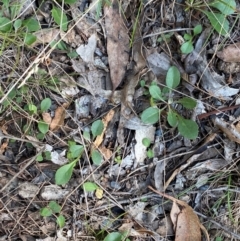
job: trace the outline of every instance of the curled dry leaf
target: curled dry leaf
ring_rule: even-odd
[[[240,42],[232,44],[229,45],[221,51],[218,52],[217,55],[219,58],[226,62],[240,62]]]
[[[53,119],[50,125],[50,130],[52,131],[56,131],[64,124],[65,114],[65,109],[68,105],[69,104],[65,103],[64,104],[56,109],[54,118]]]
[[[176,199],[173,197],[155,190],[150,186],[149,187],[150,189],[156,193],[174,202],[173,203],[173,204],[170,216],[172,221],[174,225],[175,233],[175,241],[201,241],[201,230],[203,231],[208,241],[210,241],[207,231],[203,225],[200,222],[197,215],[195,214],[193,210],[186,202]]]
[[[43,113],[42,114],[43,120],[45,123],[50,124],[52,122],[52,118],[50,114],[46,112],[45,112]]]
[[[119,13],[119,8],[117,0],[113,0],[113,2],[110,7],[106,5],[104,8],[105,18],[105,24],[107,40],[107,45],[108,61],[109,63],[111,80],[113,85],[113,92],[118,87],[122,80],[125,74],[128,62],[129,56],[129,38],[127,33],[127,29],[124,24],[123,20]]]

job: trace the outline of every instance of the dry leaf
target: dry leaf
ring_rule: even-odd
[[[3,142],[0,147],[0,154],[3,154],[5,151],[8,145],[8,140],[4,142]]]
[[[45,112],[43,113],[42,114],[43,120],[45,123],[50,124],[52,122],[52,118],[50,114],[46,112]]]
[[[240,62],[240,42],[232,44],[229,45],[221,51],[218,52],[217,55],[219,58],[226,62]]]
[[[53,40],[57,41],[60,40],[60,36],[61,30],[57,29],[53,29],[47,28],[49,29],[42,29],[34,33],[34,34],[37,38],[37,39],[32,45],[32,46],[36,46],[38,44],[47,44],[53,41]]]
[[[201,230],[203,231],[208,241],[210,240],[207,231],[203,225],[200,222],[197,215],[195,214],[193,210],[186,202],[176,199],[173,197],[155,190],[151,187],[149,186],[150,189],[156,193],[174,202],[173,203],[173,204],[171,212],[171,219],[174,225],[175,233],[175,241],[201,241]]]
[[[104,146],[102,146],[98,148],[99,150],[106,160],[110,160],[110,158],[111,158],[113,154],[112,151]]]
[[[113,85],[113,92],[118,87],[122,80],[125,74],[128,62],[129,56],[129,38],[127,32],[128,32],[121,17],[119,13],[119,6],[117,0],[113,0],[113,2],[110,7],[106,5],[104,8],[105,18],[105,24],[107,40],[107,45],[108,61],[109,63],[111,80]]]
[[[102,199],[103,195],[103,190],[99,188],[98,188],[95,193],[95,194],[98,199]]]
[[[64,124],[65,114],[65,108],[69,105],[66,103],[64,104],[63,105],[63,106],[58,107],[55,112],[55,115],[50,125],[50,130],[52,131],[56,131]]]

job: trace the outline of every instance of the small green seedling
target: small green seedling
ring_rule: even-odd
[[[128,232],[122,232],[124,233],[117,232],[114,232],[110,233],[105,237],[103,241],[129,241],[131,240],[127,238],[128,236]]]
[[[181,48],[180,48],[183,54],[187,54],[192,52],[194,48],[193,45],[193,39],[194,37],[202,32],[202,25],[198,24],[200,25],[195,26],[193,30],[193,34],[192,35],[190,34],[184,34],[184,38],[186,42],[182,44]]]
[[[157,123],[159,121],[162,110],[167,108],[167,121],[171,127],[177,127],[180,134],[189,139],[195,139],[198,135],[198,127],[197,123],[191,120],[185,118],[179,114],[175,108],[175,106],[181,104],[184,108],[192,110],[196,105],[196,101],[191,98],[187,97],[182,98],[177,100],[173,100],[173,92],[180,83],[180,72],[175,66],[171,66],[167,73],[166,80],[166,87],[161,90],[159,86],[154,83],[149,87],[149,92],[151,96],[150,102],[152,106],[143,111],[142,116],[141,114],[141,119],[144,123],[153,124]],[[160,109],[156,106],[159,105],[154,101],[160,101],[160,103],[165,103],[166,105],[164,108]]]
[[[195,9],[201,12],[206,15],[212,26],[218,33],[226,37],[229,33],[230,25],[229,26],[229,21],[227,20],[227,16],[233,14],[236,10],[236,1],[234,0],[214,0],[207,3],[204,1],[186,0],[188,1],[185,1],[186,5],[187,6],[185,10],[188,11],[192,9]],[[210,9],[210,11],[204,10],[206,9]],[[216,12],[216,10],[218,11],[220,12]]]
[[[148,158],[153,158],[154,156],[153,150],[150,148],[149,147],[151,144],[151,142],[149,138],[143,138],[142,143],[146,148],[147,146],[147,154]]]
[[[44,217],[49,217],[53,215],[56,217],[56,222],[60,228],[63,228],[65,224],[65,218],[61,213],[60,215],[61,210],[61,206],[54,201],[50,201],[47,207],[42,208],[40,211],[40,215]]]

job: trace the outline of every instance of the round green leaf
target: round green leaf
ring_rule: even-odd
[[[60,228],[63,228],[65,224],[65,217],[63,215],[59,215],[56,220],[57,223]]]
[[[68,27],[68,20],[66,15],[61,8],[53,7],[52,11],[52,15],[55,22],[59,25],[61,30],[66,31],[67,31]]]
[[[175,127],[177,126],[178,121],[177,114],[173,111],[170,109],[169,109],[167,117],[167,120],[170,126]]]
[[[178,126],[178,130],[180,134],[186,138],[191,139],[196,139],[198,135],[198,127],[197,123],[191,120],[185,119],[184,118],[180,118],[179,121]]]
[[[197,24],[194,28],[193,33],[194,31],[194,36],[196,36],[196,35],[201,33],[202,31],[202,26],[200,23],[198,26]]]
[[[41,105],[40,106],[42,112],[43,110],[43,112],[48,110],[51,106],[51,99],[49,98],[45,98],[45,99],[41,101]]]
[[[58,185],[63,185],[67,183],[68,183],[68,182],[71,178],[73,171],[74,168],[76,164],[76,161],[74,161],[59,168],[55,174],[55,183]]]
[[[36,158],[36,161],[40,162],[43,161],[43,156],[42,155],[38,155]]]
[[[84,131],[83,133],[83,137],[88,141],[92,140],[91,139],[90,136],[90,132],[88,131]]]
[[[180,81],[180,73],[177,67],[173,66],[171,67],[170,67],[167,73],[166,80],[166,84],[170,89],[174,89],[175,88],[179,85]]]
[[[197,103],[194,99],[188,97],[184,97],[182,98],[177,101],[177,103],[181,103],[184,107],[188,109],[192,109],[196,107]]]
[[[46,207],[45,207],[41,209],[40,210],[40,215],[44,217],[48,217],[52,215],[52,210],[50,208]]]
[[[117,232],[111,232],[113,233],[109,233],[104,239],[104,241],[121,241],[125,238],[124,237],[121,233]]]
[[[142,139],[142,143],[145,147],[149,147],[151,143],[150,139],[148,138],[144,138]]]
[[[214,1],[209,3],[209,5],[217,9],[223,14],[228,15],[233,14],[236,10],[236,4],[235,0],[216,0]]]
[[[54,201],[50,201],[50,203],[48,205],[50,209],[51,209],[53,213],[60,213],[61,209],[61,206],[57,203]]]
[[[141,120],[145,123],[150,124],[154,124],[159,121],[160,110],[158,108],[154,107],[150,107],[143,111],[143,112],[141,116]]]
[[[25,34],[24,42],[25,44],[30,45],[34,43],[37,39],[37,37],[35,35],[28,33]]]
[[[30,18],[28,19],[27,19],[22,22],[24,24],[22,25],[26,27],[28,32],[35,32],[39,30],[40,29],[40,25],[38,21],[36,19]]]
[[[21,19],[17,19],[14,23],[13,25],[16,32],[22,25],[22,20]]]
[[[149,158],[153,158],[154,157],[154,153],[152,149],[151,149],[147,151],[147,157]]]
[[[149,88],[150,95],[155,99],[160,100],[162,100],[161,94],[161,90],[158,86],[154,85],[151,85]]]
[[[43,121],[39,121],[38,124],[38,128],[41,133],[46,134],[47,133],[49,129],[49,125]]]
[[[91,157],[94,164],[96,165],[100,165],[103,159],[101,153],[97,150],[93,150],[91,153]]]
[[[192,52],[194,48],[193,47],[192,41],[188,41],[184,43],[183,43],[180,48],[182,53],[184,54],[188,54]]]
[[[10,32],[12,28],[12,24],[11,20],[5,17],[0,17],[0,31],[3,32]]]
[[[98,187],[98,185],[92,182],[85,182],[83,185],[83,189],[88,192],[90,192],[95,191]]]
[[[220,34],[224,36],[226,36],[228,34],[229,30],[229,23],[227,19],[226,20],[226,16],[220,13],[216,13],[205,11],[204,12],[208,18],[213,28]]]
[[[191,35],[186,33],[185,35],[184,33],[184,38],[187,42],[187,40],[191,40],[192,38],[192,36]]]
[[[91,130],[94,137],[98,136],[96,135],[101,135],[102,131],[103,131],[104,127],[102,120],[98,120],[94,122],[93,123],[91,127]]]
[[[82,145],[78,145],[74,144],[70,146],[69,151],[71,154],[71,158],[73,158],[73,159],[81,157],[82,154],[84,150],[84,147]]]

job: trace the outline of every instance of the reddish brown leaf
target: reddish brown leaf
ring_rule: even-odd
[[[43,112],[42,115],[43,119],[45,123],[50,124],[52,120],[52,118],[50,114],[46,112]]]
[[[113,0],[111,6],[105,6],[104,10],[105,16],[105,24],[107,40],[107,45],[108,59],[110,70],[110,74],[113,87],[113,92],[118,87],[122,80],[125,74],[128,62],[129,56],[129,39],[127,29],[124,24],[123,20],[119,13],[119,8],[117,0]]]
[[[64,124],[65,114],[65,108],[69,105],[65,103],[64,105],[63,103],[63,106],[58,107],[55,112],[55,115],[50,125],[50,130],[55,131],[56,131]]]
[[[207,232],[203,225],[200,222],[197,215],[195,214],[193,210],[188,204],[183,201],[176,199],[173,197],[155,190],[151,187],[149,185],[149,188],[153,191],[166,198],[174,202],[173,203],[173,204],[171,212],[171,219],[174,225],[175,233],[175,241],[201,241],[201,230],[203,231],[208,241],[209,241],[209,237]]]
[[[221,51],[220,50],[217,54],[217,56],[220,58],[224,61],[227,62],[240,62],[240,42],[232,44],[229,45]]]

